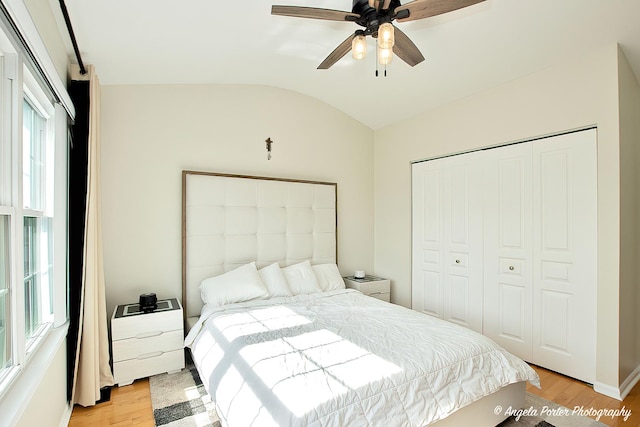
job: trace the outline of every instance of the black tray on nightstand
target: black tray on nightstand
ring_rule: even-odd
[[[146,312],[143,311],[138,303],[132,304],[118,305],[114,318],[118,318],[127,317],[138,315],[142,315],[150,313],[154,313],[166,311],[177,310],[181,308],[176,298],[171,298],[173,299],[159,300],[157,302],[157,307],[154,311]]]

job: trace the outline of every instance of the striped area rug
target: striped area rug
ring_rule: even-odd
[[[203,386],[196,369],[192,364],[188,364],[186,368],[177,373],[156,375],[149,378],[152,404],[156,426],[177,427],[221,427],[213,405]],[[530,410],[517,420],[513,417],[508,418],[498,427],[606,427],[606,425],[587,417],[562,415],[563,416],[544,415],[563,413],[562,406],[533,394],[527,393],[525,408]]]
[[[177,427],[221,427],[214,406],[204,388],[197,371],[193,365],[189,365],[179,373],[155,375],[149,378],[152,404],[156,426]]]

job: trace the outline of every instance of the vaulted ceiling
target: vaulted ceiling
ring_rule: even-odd
[[[397,58],[387,67],[387,76],[375,76],[375,54],[370,54],[365,60],[356,61],[348,54],[327,71],[315,69],[332,50],[358,28],[354,23],[271,16],[271,4],[317,7],[351,11],[351,0],[250,0],[225,2],[213,0],[65,0],[84,62],[94,64],[103,85],[140,84],[258,84],[290,89],[319,99],[350,115],[374,130],[466,96],[540,70],[606,45],[620,44],[636,74],[640,77],[640,0],[488,0],[466,8],[431,18],[396,24],[420,49],[426,60],[412,68]],[[373,51],[375,41],[369,39],[369,52]]]

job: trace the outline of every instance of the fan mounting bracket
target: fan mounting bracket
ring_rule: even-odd
[[[391,0],[388,9],[383,9],[377,10],[373,7],[370,6],[368,0],[353,0],[352,13],[359,15],[358,18],[353,19],[353,22],[365,28],[364,34],[373,36],[374,38],[377,37],[378,29],[380,25],[387,22],[391,22],[396,19],[395,8],[401,5],[400,0]]]

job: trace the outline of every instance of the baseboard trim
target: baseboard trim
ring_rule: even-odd
[[[634,370],[624,381],[620,386],[621,394],[622,400],[630,393],[633,388],[640,380],[640,366],[637,366]]]
[[[59,427],[67,427],[69,424],[73,409],[73,405],[67,403],[67,407],[63,414],[60,422]]]
[[[628,395],[633,388],[640,380],[640,364],[622,383],[619,387],[616,387],[605,384],[604,383],[594,382],[593,386],[595,391],[597,392],[621,401]]]
[[[606,384],[595,381],[593,385],[594,391],[612,398],[619,400],[623,400],[620,389],[616,387]]]

